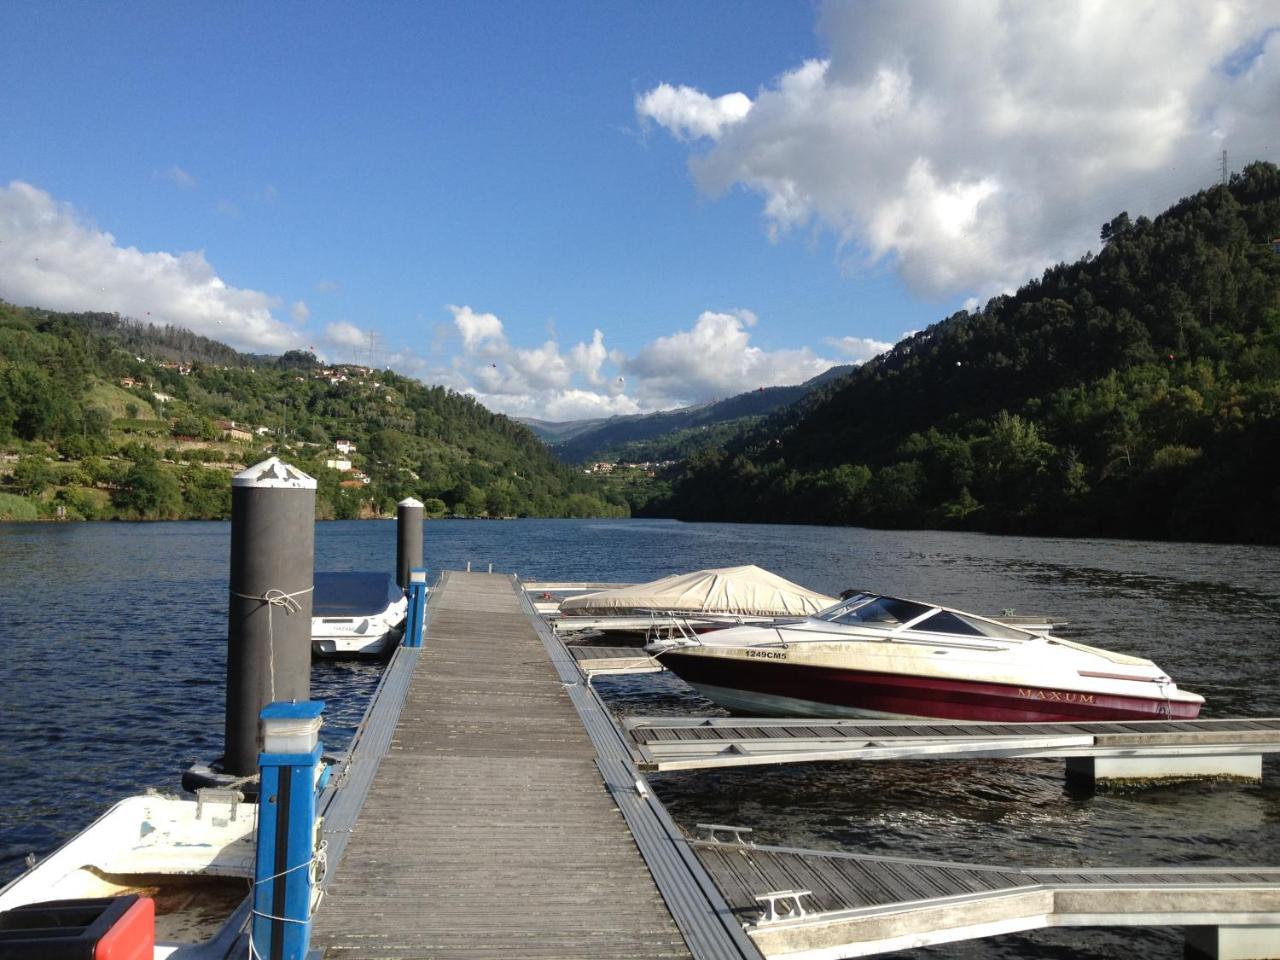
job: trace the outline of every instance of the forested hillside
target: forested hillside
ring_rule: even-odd
[[[139,324],[104,314],[65,314],[0,304],[0,518],[29,519],[61,513],[74,518],[218,518],[229,513],[229,473],[275,452],[319,479],[318,512],[323,518],[386,514],[403,496],[418,496],[433,514],[572,516],[626,515],[627,509],[619,494],[606,494],[596,481],[556,462],[529,430],[459,394],[388,372],[351,366],[324,368],[310,353],[293,351],[281,357],[249,356],[183,330]]]
[[[1121,214],[1102,227],[1100,252],[1048,270],[1012,295],[994,298],[981,310],[957,313],[760,425],[742,439],[694,458],[669,499],[648,510],[687,518],[947,527],[1054,534],[1280,542],[1280,478],[1274,466],[1280,443],[1280,171],[1269,163],[1254,163],[1229,181],[1183,200],[1153,220]]]
[[[658,461],[686,458],[703,449],[713,446],[748,430],[765,415],[794,403],[814,389],[837,379],[852,371],[854,366],[836,366],[802,385],[765,387],[708,403],[650,414],[614,417],[601,421],[590,421],[581,429],[570,429],[572,424],[530,424],[563,462],[578,463],[589,460]]]

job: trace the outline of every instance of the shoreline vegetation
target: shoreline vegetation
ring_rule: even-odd
[[[669,476],[670,493],[635,508],[636,514],[696,520],[813,523],[891,528],[916,527],[1030,535],[1280,544],[1280,477],[1272,467],[1280,441],[1280,168],[1258,161],[1223,183],[1183,199],[1153,220],[1121,213],[1101,228],[1101,251],[1050,269],[1012,294],[997,296],[980,309],[960,311],[726,442],[701,448]]]
[[[0,303],[0,519],[225,519],[230,511],[229,474],[275,453],[317,478],[317,520],[387,516],[406,495],[423,500],[427,517],[664,517],[683,520],[947,529],[1002,534],[1280,544],[1280,476],[1268,467],[1280,445],[1280,168],[1258,161],[1223,183],[1182,200],[1154,219],[1119,214],[1100,229],[1101,249],[972,310],[962,310],[774,413],[644,441],[645,464],[604,463],[587,470],[559,462],[529,428],[452,391],[356,364],[325,365],[307,351],[252,356],[179,328],[157,327],[102,313],[60,313]]]
[[[629,516],[627,500],[586,475],[555,460],[530,430],[456,392],[357,364],[323,365],[310,352],[292,351],[278,357],[243,354],[178,327],[158,327],[103,313],[61,313],[0,303],[0,519],[155,520],[224,519],[230,516],[230,475],[275,453],[317,479],[317,519],[350,519],[393,514],[397,502],[411,495],[424,502],[426,515],[585,517]]]

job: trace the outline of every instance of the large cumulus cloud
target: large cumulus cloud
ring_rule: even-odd
[[[473,395],[491,409],[513,415],[562,420],[640,413],[693,404],[766,386],[801,383],[838,363],[806,349],[765,350],[750,341],[758,319],[749,311],[703,312],[688,329],[655,338],[632,354],[606,347],[604,333],[596,328],[590,342],[580,342],[565,350],[552,338],[533,348],[514,346],[500,317],[465,306],[450,306],[457,340],[449,371],[431,371],[427,377]],[[841,354],[852,355],[842,344],[833,344]]]
[[[0,190],[0,297],[15,303],[68,311],[107,310],[157,323],[171,323],[251,351],[284,351],[306,342],[303,334],[271,313],[279,302],[267,293],[228,285],[200,252],[147,252],[119,245],[114,236],[85,223],[70,206],[29,183],[15,181]]]
[[[1181,3],[1141,0],[1126,3],[868,0],[824,6],[817,29],[830,55],[798,65],[758,91],[755,98],[662,84],[636,98],[637,113],[683,140],[701,139],[689,161],[696,184],[710,196],[740,185],[761,195],[768,230],[775,237],[816,222],[834,233],[844,260],[893,262],[918,295],[986,294],[1014,286],[1056,260],[1075,258],[1097,243],[1098,226],[1121,209],[1150,213],[1213,181],[1221,149],[1237,164],[1280,153],[1274,136],[1280,111],[1280,7],[1256,0]]]

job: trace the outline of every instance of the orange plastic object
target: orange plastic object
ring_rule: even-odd
[[[148,897],[140,897],[98,941],[93,955],[95,960],[153,960],[155,944],[155,901]]]

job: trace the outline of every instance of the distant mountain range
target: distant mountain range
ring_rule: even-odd
[[[600,460],[623,459],[635,461],[655,461],[683,458],[695,449],[718,442],[752,425],[764,416],[796,402],[818,387],[843,377],[857,368],[853,365],[841,365],[830,369],[800,385],[761,388],[724,399],[656,413],[556,422],[524,418],[516,418],[531,429],[563,462],[574,463],[596,459]]]

